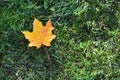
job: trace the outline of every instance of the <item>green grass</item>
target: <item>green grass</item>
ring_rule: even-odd
[[[93,0],[89,1],[85,0],[81,1],[77,0],[66,0],[62,1],[56,0],[18,0],[20,1],[14,0],[1,0],[0,3],[0,80],[38,80],[84,80],[120,80],[120,3],[116,0],[111,0],[107,1],[107,0],[102,1],[98,0]],[[38,49],[38,50],[34,47],[27,47],[29,42],[25,38],[21,31],[26,30],[32,31],[32,23],[35,17],[45,24],[50,18],[55,29],[53,32],[58,36],[52,41],[51,46],[47,48],[50,54],[53,64],[51,65],[48,60],[46,54],[42,48]]]

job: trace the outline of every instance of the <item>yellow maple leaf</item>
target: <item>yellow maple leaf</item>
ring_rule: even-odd
[[[49,20],[46,24],[46,26],[43,26],[41,22],[35,18],[33,24],[33,32],[26,31],[22,31],[23,35],[24,33],[25,38],[29,40],[29,42],[30,42],[28,46],[31,47],[32,46],[36,46],[34,47],[39,48],[42,46],[40,45],[50,46],[51,45],[50,42],[56,37],[54,36],[56,35],[52,34],[52,30],[55,28],[52,26],[51,20]]]

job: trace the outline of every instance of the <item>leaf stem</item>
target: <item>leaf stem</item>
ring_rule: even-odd
[[[52,63],[52,61],[48,52],[47,48],[43,45],[44,50],[47,55],[48,59],[50,63],[51,65]]]

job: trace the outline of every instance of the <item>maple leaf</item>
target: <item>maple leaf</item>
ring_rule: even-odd
[[[52,30],[55,28],[52,26],[51,20],[49,20],[46,24],[46,26],[43,26],[41,22],[35,18],[33,24],[33,32],[26,31],[22,31],[23,35],[24,33],[25,38],[29,40],[29,42],[30,42],[28,46],[31,47],[32,46],[36,46],[34,47],[39,48],[42,46],[40,45],[50,46],[51,45],[50,42],[56,37],[54,36],[56,35],[52,34]]]

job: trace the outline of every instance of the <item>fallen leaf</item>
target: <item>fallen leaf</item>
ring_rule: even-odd
[[[55,37],[55,36],[52,32],[52,31],[54,28],[52,25],[51,20],[49,20],[46,24],[46,26],[43,26],[41,22],[39,20],[35,19],[34,18],[33,27],[33,32],[26,31],[22,31],[23,35],[24,33],[25,38],[29,40],[29,42],[30,42],[28,46],[31,47],[32,46],[36,46],[34,47],[39,48],[42,46],[40,45],[50,46],[51,44],[50,43]]]

